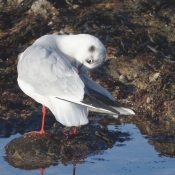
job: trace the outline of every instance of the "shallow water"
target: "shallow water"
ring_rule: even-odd
[[[175,159],[167,157],[159,157],[157,152],[153,146],[149,145],[148,140],[145,136],[141,134],[139,130],[135,125],[131,124],[113,125],[112,124],[107,127],[111,130],[119,130],[123,132],[128,132],[131,136],[132,139],[122,143],[116,142],[113,148],[104,151],[97,155],[93,155],[86,158],[81,164],[79,162],[76,166],[75,174],[78,175],[87,175],[85,174],[95,175],[99,174],[103,175],[129,175],[133,174],[152,175],[171,175],[175,174]],[[32,171],[22,170],[18,169],[11,166],[6,162],[4,161],[3,156],[5,156],[4,147],[8,142],[14,138],[21,136],[17,134],[8,138],[1,138],[0,141],[0,174],[5,175],[18,175],[16,174],[25,175],[39,175],[41,174],[39,170],[30,170]],[[68,175],[73,174],[73,165],[71,164],[66,165],[58,164],[58,166],[51,166],[44,171],[44,175]]]

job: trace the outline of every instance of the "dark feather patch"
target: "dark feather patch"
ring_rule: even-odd
[[[115,114],[120,114],[117,110],[102,102],[98,100],[93,97],[89,96],[90,95],[85,94],[83,99],[82,102],[83,103],[94,107],[107,110],[113,112]]]
[[[113,112],[115,114],[120,114],[117,110],[102,102],[98,100],[93,97],[90,96],[86,94],[84,94],[84,97],[82,101],[81,102],[87,105],[101,109],[103,109]],[[74,102],[60,98],[56,97],[56,98],[69,102],[74,103],[76,102]]]
[[[95,50],[95,45],[94,47],[93,45],[89,47],[89,51],[92,52],[96,51]]]

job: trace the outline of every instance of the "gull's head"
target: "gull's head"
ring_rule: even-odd
[[[81,70],[84,71],[90,70],[98,67],[102,65],[104,62],[106,58],[106,49],[105,47],[99,39],[93,36],[84,34],[81,34],[81,36],[83,40],[83,42],[81,41],[82,44],[80,46],[77,50],[75,57],[77,61],[77,69],[80,65],[81,66]]]

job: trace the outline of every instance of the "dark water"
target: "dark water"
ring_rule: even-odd
[[[153,146],[149,145],[147,140],[144,135],[141,135],[139,130],[134,124],[130,124],[114,125],[112,124],[107,127],[112,130],[119,130],[125,132],[129,132],[131,135],[131,140],[120,143],[119,142],[115,143],[114,147],[110,149],[104,151],[97,155],[92,155],[87,158],[80,164],[76,164],[76,168],[75,173],[77,175],[125,175],[137,174],[146,175],[175,175],[175,159],[167,157],[159,157]],[[8,163],[4,161],[3,156],[5,156],[4,147],[9,141],[16,137],[21,136],[18,134],[9,138],[0,138],[0,155],[1,153],[0,162],[0,175],[39,175],[41,174],[39,170],[34,170],[30,171],[22,170],[12,167]],[[44,171],[44,175],[73,175],[73,164],[64,165],[59,163],[58,166],[51,166]]]

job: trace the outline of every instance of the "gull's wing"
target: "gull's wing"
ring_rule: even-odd
[[[97,99],[98,100],[108,105],[113,105],[115,106],[114,98],[112,96],[109,92],[110,91],[108,91],[100,85],[93,81],[85,72],[81,72],[80,75],[80,77],[83,82],[85,86],[85,93],[92,97]]]
[[[94,98],[101,103],[102,103],[108,106],[108,110],[111,111],[109,114],[113,114],[111,113],[115,111],[118,111],[114,113],[117,114],[115,117],[119,117],[117,116],[118,114],[125,115],[132,115],[136,114],[130,109],[124,107],[120,107],[114,100],[111,94],[104,88],[100,85],[93,81],[85,72],[81,72],[80,75],[81,80],[84,82],[85,88],[85,93],[89,95],[85,98],[83,100],[85,101],[83,102],[88,104],[88,103],[92,101],[87,97]],[[104,111],[100,111],[97,107],[97,109],[93,109],[89,107],[90,109],[91,110],[97,112],[102,112]]]
[[[53,96],[57,97],[71,101],[80,101],[83,99],[84,95],[84,84],[77,73],[74,67],[71,66],[69,62],[65,59],[60,57],[59,51],[55,52],[54,50],[50,50],[38,45],[32,45],[20,56],[18,64],[18,76],[19,78],[32,86],[35,92],[41,95],[46,96]]]

